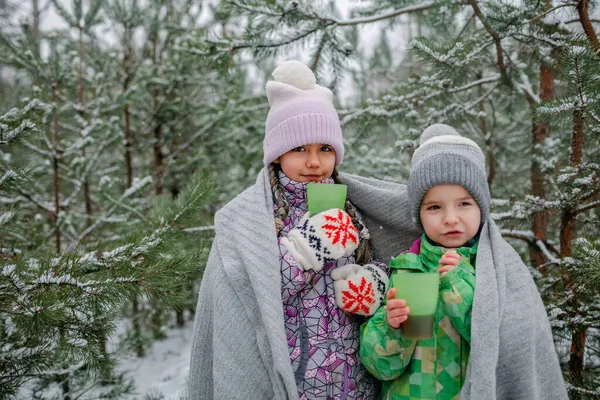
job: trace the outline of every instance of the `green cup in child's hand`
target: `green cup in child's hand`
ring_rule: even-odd
[[[392,275],[393,287],[397,289],[396,298],[405,300],[410,310],[407,320],[401,325],[402,333],[405,338],[421,340],[433,337],[433,327],[438,300],[439,292],[439,273],[425,273],[419,272],[411,273],[407,272],[405,273],[397,273]]]
[[[347,186],[343,184],[331,184],[311,183],[307,185],[307,194],[308,210],[311,216],[313,216],[324,211],[337,208],[344,209],[346,200],[347,190]]]

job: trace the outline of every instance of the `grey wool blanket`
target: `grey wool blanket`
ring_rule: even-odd
[[[467,377],[461,393],[461,400],[493,399],[530,400],[534,399],[547,400],[568,398],[553,341],[552,333],[545,309],[537,288],[530,273],[515,250],[503,239],[493,220],[489,218],[481,231],[476,262],[476,281],[471,326],[471,350],[467,371]]]
[[[267,171],[263,169],[254,185],[247,189],[215,214],[215,236],[201,285],[195,319],[188,393],[190,399],[297,399],[297,391],[284,330],[279,255],[274,223],[272,195]],[[472,350],[463,399],[567,399],[553,344],[549,324],[534,282],[515,251],[503,240],[492,222],[484,227],[479,246],[475,300],[472,323]],[[405,185],[342,174],[343,182],[348,185],[348,197],[358,210],[371,233],[371,242],[375,258],[383,262],[407,249],[420,234],[410,221]]]

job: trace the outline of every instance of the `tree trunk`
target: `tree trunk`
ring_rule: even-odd
[[[154,141],[153,148],[153,164],[155,180],[155,193],[158,197],[163,194],[164,186],[163,178],[164,172],[164,155],[162,147],[163,135],[159,99],[160,93],[159,89],[154,89],[152,93],[154,109],[154,124],[153,137]],[[160,339],[165,336],[161,329],[163,322],[164,310],[156,304],[153,308],[152,319],[152,325],[153,335],[155,339]],[[158,32],[152,32],[152,56],[154,65],[158,70],[159,66],[158,45]]]
[[[58,117],[58,108],[57,104],[58,98],[57,92],[58,88],[56,84],[52,87],[52,104],[54,108],[52,120],[52,157],[53,179],[54,203],[54,222],[56,254],[60,256],[61,250],[61,238],[59,214],[60,210],[60,172],[59,163],[61,156],[60,142],[59,135],[60,135]]]
[[[126,182],[125,189],[131,187],[133,183],[132,151],[131,150],[132,145],[131,128],[131,113],[130,106],[127,100],[125,100],[125,104],[123,108],[124,118],[124,159],[126,171]],[[126,37],[124,46],[123,67],[124,76],[125,76],[123,83],[123,93],[126,94],[132,78],[131,73],[132,73],[131,69],[132,57],[130,45],[132,45],[127,41],[131,40],[130,36],[126,32]]]
[[[4,71],[4,67],[0,64],[0,99],[8,99],[8,91],[3,78]],[[6,5],[6,0],[0,0],[0,24],[4,21],[8,21],[9,16]],[[4,27],[0,26],[0,34],[4,32],[2,28]]]
[[[501,44],[501,38],[498,33],[493,30],[486,17],[483,13],[479,6],[478,2],[475,0],[467,0],[473,9],[475,16],[480,20],[486,31],[491,36],[493,41],[495,45],[496,51],[497,65],[502,77],[504,82],[508,82],[508,76],[506,71],[506,67],[503,58],[503,50]]]
[[[163,192],[164,158],[165,158],[162,149],[162,122],[159,115],[159,108],[160,110],[159,99],[160,93],[158,89],[154,89],[153,94],[155,118],[153,155],[154,155],[153,163],[155,174],[156,183],[155,190],[156,195],[161,195]],[[159,63],[157,50],[158,44],[158,33],[154,32],[152,39],[152,51],[154,64],[157,68]]]
[[[572,329],[571,336],[571,345],[569,363],[569,372],[572,383],[577,384],[582,382],[584,365],[585,346],[587,333],[585,328],[581,328],[577,327]],[[578,399],[579,395],[574,396]]]
[[[154,143],[153,150],[154,158],[153,167],[154,165],[156,183],[155,190],[156,195],[162,195],[164,187],[163,185],[164,165],[164,154],[162,150],[162,126],[160,122],[157,122],[158,125],[154,128]]]
[[[176,308],[176,325],[179,327],[183,327],[185,323],[185,308],[183,304]],[[170,188],[172,198],[176,200],[180,192],[179,188],[175,186]],[[191,294],[193,291],[193,282],[190,282],[188,286]],[[173,142],[173,148],[175,148],[178,143],[177,136]]]
[[[577,5],[577,9],[580,19],[581,24],[590,44],[594,50],[597,55],[600,56],[600,43],[596,34],[593,26],[589,16],[589,0],[578,0]]]
[[[496,159],[493,147],[491,138],[489,134],[488,129],[487,120],[485,116],[480,117],[480,132],[483,138],[486,145],[487,151],[488,173],[487,181],[490,188],[490,195],[492,188],[492,184],[495,177],[496,165]],[[480,112],[484,115],[486,111],[484,103],[480,101],[479,108]],[[482,97],[484,93],[482,92],[484,91],[482,86],[478,86],[478,97]],[[483,74],[479,73],[477,75],[477,79],[481,79]]]
[[[574,111],[573,122],[573,126],[571,142],[571,154],[570,161],[572,166],[578,166],[581,162],[583,150],[583,142],[584,120],[584,112],[581,105],[576,107]]]
[[[547,122],[534,122],[532,129],[532,152],[533,154],[531,168],[531,194],[542,199],[546,199],[547,195],[545,183],[545,177],[540,168],[535,147],[543,144],[546,139],[550,136],[550,124]],[[540,99],[543,101],[554,99],[554,81],[555,71],[551,66],[542,64],[540,68]],[[547,210],[543,210],[534,214],[532,224],[532,230],[536,239],[546,242],[549,217]],[[542,252],[535,243],[529,243],[529,254],[531,262],[537,267],[540,267],[546,260]]]
[[[125,29],[123,43],[124,52],[122,65],[124,77],[122,86],[125,99],[125,103],[123,107],[124,128],[123,135],[124,154],[126,181],[124,192],[133,185],[132,149],[131,114],[130,105],[126,97],[129,86],[133,77],[132,75],[133,63],[132,33],[130,28],[126,26]],[[140,321],[140,305],[136,297],[132,302],[131,308],[132,312],[132,327],[135,334],[135,349],[137,357],[142,357],[146,354],[142,341],[142,333]]]
[[[84,65],[83,56],[84,58],[83,27],[78,25],[79,39],[78,45],[79,61],[78,75],[77,98],[79,109],[79,113],[83,120],[85,114],[83,110],[85,99],[85,85],[83,75]],[[86,220],[86,227],[90,227],[92,223],[92,205],[90,185],[88,177],[86,173],[83,178],[83,193],[85,206]],[[85,166],[86,154],[85,146],[82,150],[82,155],[83,163]],[[82,240],[86,240],[85,236]]]
[[[33,17],[31,28],[35,40],[38,41],[38,45],[39,45],[40,33],[40,8],[38,2],[38,0],[31,0],[31,5]],[[38,54],[36,55],[39,55],[39,47],[38,50]]]
[[[577,385],[582,382],[585,351],[585,346],[587,331],[584,327],[574,325],[571,329],[571,344],[569,366],[569,374],[572,384]],[[577,105],[573,113],[573,126],[571,142],[571,153],[570,162],[571,166],[576,167],[582,161],[583,141],[584,115],[583,105]],[[561,221],[560,239],[561,259],[572,255],[573,240],[575,231],[576,214],[575,210],[577,205],[563,210]],[[571,277],[567,276],[564,278],[568,289],[572,284]],[[572,309],[578,309],[575,304]]]
[[[176,325],[181,328],[182,327],[185,325],[184,310],[181,308],[177,308],[176,311]]]

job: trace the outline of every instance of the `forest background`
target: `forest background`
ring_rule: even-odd
[[[117,371],[124,354],[144,357],[154,342],[163,340],[167,330],[192,325],[196,296],[212,235],[212,217],[218,208],[253,182],[262,165],[262,140],[268,106],[263,87],[275,65],[286,59],[301,59],[315,71],[321,84],[334,89],[343,126],[346,156],[342,171],[405,183],[411,158],[422,129],[432,123],[448,123],[478,143],[486,154],[493,200],[492,216],[531,269],[551,318],[557,350],[572,400],[600,397],[600,72],[599,9],[597,2],[588,0],[487,1],[473,0],[427,0],[331,1],[235,0],[206,2],[191,0],[0,0],[0,373],[0,398],[80,399],[129,397],[136,391],[133,381]]]

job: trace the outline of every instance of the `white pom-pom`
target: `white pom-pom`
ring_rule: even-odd
[[[315,76],[308,66],[301,62],[295,60],[291,60],[283,63],[273,71],[272,75],[275,80],[295,87],[300,89],[307,90],[315,88],[316,84],[316,80]]]
[[[448,125],[444,124],[434,124],[427,127],[423,132],[420,137],[420,143],[421,145],[431,138],[438,136],[448,136],[446,135],[460,136],[460,134],[452,127]]]

